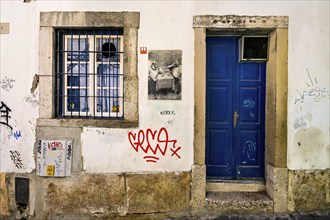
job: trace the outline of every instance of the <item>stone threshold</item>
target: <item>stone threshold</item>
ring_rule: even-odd
[[[230,180],[207,180],[206,187],[206,191],[209,192],[261,192],[266,191],[266,186],[263,180],[238,180],[234,181]]]
[[[206,200],[207,206],[206,204],[208,210],[220,210],[224,213],[228,212],[229,213],[258,213],[273,212],[273,207],[274,203],[269,197],[266,192],[206,192]]]

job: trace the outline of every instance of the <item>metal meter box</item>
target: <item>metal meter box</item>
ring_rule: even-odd
[[[72,153],[72,141],[64,140],[39,140],[37,150],[37,165],[36,169],[37,175],[41,176],[62,177],[69,176],[71,175]]]

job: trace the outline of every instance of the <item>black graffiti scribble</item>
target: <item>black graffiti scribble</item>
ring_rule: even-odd
[[[14,79],[10,79],[6,77],[0,81],[0,85],[1,89],[8,92],[10,88],[11,89],[13,88],[13,84],[12,83],[16,81]]]
[[[18,169],[22,169],[23,167],[23,165],[21,157],[19,152],[15,150],[16,151],[10,151],[10,157],[13,162]]]
[[[161,115],[176,115],[175,111],[173,110],[163,110],[165,111],[161,111],[160,114]]]
[[[296,90],[299,95],[299,97],[297,98],[295,98],[294,104],[298,103],[296,102],[304,103],[305,97],[311,97],[313,98],[313,102],[318,102],[322,101],[322,99],[328,96],[329,92],[329,90],[328,89],[324,87],[322,88],[318,86],[317,87],[318,82],[316,76],[313,80],[307,68],[306,70],[309,78],[309,82],[305,82],[305,83],[308,87],[308,88],[302,91]]]
[[[38,154],[41,154],[41,139],[40,141],[39,139],[38,144],[37,150]]]
[[[162,121],[164,124],[166,128],[168,128],[172,127],[175,123],[175,121],[178,119],[176,118],[172,119],[168,119],[167,121]]]
[[[68,146],[67,159],[70,160],[71,158],[72,152],[72,148],[70,144]]]
[[[8,114],[11,112],[11,109],[6,106],[3,102],[1,102],[0,111],[0,124],[3,124],[7,126],[12,130],[14,129],[10,126],[8,120],[12,117]]]

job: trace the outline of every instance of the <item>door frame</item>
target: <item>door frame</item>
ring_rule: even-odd
[[[286,203],[287,199],[287,104],[288,79],[288,16],[239,16],[233,15],[217,16],[203,15],[201,16],[194,16],[193,24],[194,30],[194,44],[195,48],[194,55],[194,106],[195,110],[194,115],[194,164],[192,168],[192,206],[197,206],[205,205],[206,187],[205,144],[206,82],[206,36],[214,34],[216,35],[255,34],[269,34],[269,58],[266,65],[266,96],[265,119],[265,168],[266,190],[268,194],[274,201],[274,212],[286,211],[287,207]]]

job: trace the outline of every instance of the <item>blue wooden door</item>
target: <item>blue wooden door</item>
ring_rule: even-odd
[[[206,153],[207,178],[211,179],[258,179],[264,177],[264,142],[265,130],[264,126],[265,116],[265,81],[266,67],[265,62],[239,62],[238,45],[239,37],[207,37],[206,42],[207,63],[206,70]]]

